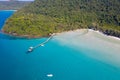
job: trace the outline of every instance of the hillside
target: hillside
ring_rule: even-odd
[[[25,6],[26,5],[27,5],[32,2],[26,1],[0,1],[0,10],[17,10]]]
[[[7,20],[6,24],[3,29],[4,32],[7,33],[14,35],[21,36],[33,37],[37,37],[48,36],[49,33],[52,33],[66,31],[83,28],[90,28],[101,31],[106,34],[108,35],[112,35],[118,37],[120,37],[120,0],[37,0],[26,6],[15,13],[12,17]]]

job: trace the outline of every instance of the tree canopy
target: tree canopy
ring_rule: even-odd
[[[50,33],[52,33],[66,31],[83,28],[90,28],[101,31],[106,34],[111,35],[118,37],[120,37],[120,0],[35,0],[35,1],[21,9],[16,12],[12,17],[7,20],[6,24],[3,29],[4,32],[12,34],[14,33],[17,35],[27,35],[32,37],[36,36],[37,37],[46,36]]]

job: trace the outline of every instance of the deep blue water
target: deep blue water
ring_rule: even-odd
[[[4,24],[7,18],[11,16],[10,15],[14,14],[13,13],[13,11],[0,11],[0,30],[1,28]],[[9,13],[8,14],[8,12],[9,12]]]
[[[34,50],[31,54],[27,54],[25,53],[27,50],[29,46],[34,46],[45,40],[46,40],[46,38],[38,39],[26,40],[28,39],[11,39],[7,36],[3,34],[0,34],[0,80],[120,80],[120,69],[114,67],[114,66],[106,64],[83,55],[86,51],[84,49],[84,52],[75,50],[66,46],[60,45],[57,41],[53,40],[49,41],[44,47],[40,47]],[[8,17],[14,13],[13,11],[0,11],[0,27],[2,27],[5,21]],[[48,74],[52,74],[55,75],[51,78],[50,78],[46,76]],[[92,53],[96,53],[96,51],[92,51]]]

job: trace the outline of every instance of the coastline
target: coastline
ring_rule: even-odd
[[[67,38],[71,40],[72,38],[74,41],[74,38],[82,38],[79,40],[75,41],[78,42],[84,39],[85,36],[86,40],[92,39],[92,37],[94,42],[94,39],[100,40],[104,42],[111,43],[120,44],[120,38],[112,36],[109,36],[100,32],[101,31],[97,31],[90,29],[76,29],[78,30],[69,31],[58,33],[57,32],[55,38],[58,37],[57,41],[58,40],[59,42],[59,38],[62,42],[63,40],[63,43],[67,43],[67,41],[64,42],[64,37],[66,39]],[[72,40],[71,42],[73,43]],[[91,41],[92,43],[92,40]]]
[[[120,40],[120,38],[114,36],[108,35],[103,33],[98,30],[88,29],[89,31],[93,31],[99,34],[106,36],[106,37],[118,40]]]
[[[39,36],[35,36],[23,35],[15,35],[8,33],[7,33],[2,30],[0,30],[0,34],[1,33],[8,36],[15,38],[22,39],[37,39],[49,37],[50,36],[41,36],[43,37]]]
[[[16,12],[18,10],[0,10],[1,11],[15,11]]]
[[[119,40],[120,40],[120,38],[118,37],[105,34],[104,33],[99,31],[100,30],[87,29],[78,29],[74,30],[73,30],[61,32],[59,33],[55,33],[56,35],[63,33],[71,32],[75,32],[78,31],[76,32],[82,31],[85,32],[80,35],[82,35],[90,31],[93,31],[99,34],[103,35],[108,38]],[[23,35],[17,35],[13,33],[8,33],[4,32],[1,28],[0,33],[4,33],[4,34],[12,36],[18,38],[22,38],[31,39],[35,39],[38,38],[36,39],[44,37],[49,37],[51,35],[43,36],[37,36]],[[86,31],[84,31],[84,30],[85,30]],[[54,33],[53,33],[53,34],[54,34]]]

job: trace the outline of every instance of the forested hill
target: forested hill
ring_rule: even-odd
[[[46,36],[50,33],[66,31],[83,28],[90,28],[101,31],[106,34],[111,35],[118,37],[120,37],[120,0],[36,0],[29,5],[16,12],[12,17],[7,20],[6,24],[3,29],[4,32],[19,36],[23,36],[23,35],[31,37],[35,37]]]
[[[30,3],[32,2],[30,1],[0,1],[0,10],[17,10]]]

